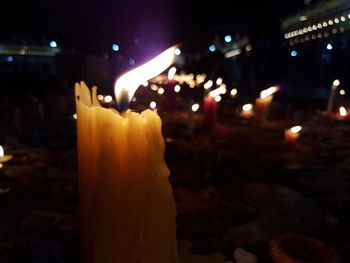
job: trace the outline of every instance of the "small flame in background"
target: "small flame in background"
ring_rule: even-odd
[[[302,129],[302,127],[298,125],[299,126],[295,126],[291,128],[290,129],[291,132],[297,134],[295,133],[299,133]]]
[[[0,157],[3,157],[4,155],[4,150],[2,146],[0,144]]]
[[[161,73],[171,65],[174,61],[176,56],[174,53],[178,46],[174,46],[166,50],[156,57],[142,65],[124,74],[117,79],[115,83],[115,94],[116,100],[119,106],[129,103],[134,95],[137,89],[141,84],[150,79],[153,78]]]
[[[272,87],[271,87],[265,90],[261,91],[260,96],[261,99],[264,99],[270,96],[279,90],[279,87],[278,86],[274,86]]]
[[[253,109],[253,105],[251,104],[246,104],[242,106],[242,110],[245,111],[249,111]]]
[[[339,112],[340,116],[344,117],[347,116],[347,111],[345,107],[343,106],[342,105],[339,109]]]

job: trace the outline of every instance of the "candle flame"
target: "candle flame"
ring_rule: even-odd
[[[265,90],[261,91],[260,96],[261,99],[264,99],[270,96],[279,90],[279,87],[278,86],[274,86],[272,87],[271,87]]]
[[[151,101],[150,104],[150,108],[155,109],[157,105],[155,101]]]
[[[3,157],[4,155],[4,150],[2,146],[0,144],[0,157]]]
[[[156,57],[142,65],[124,74],[117,79],[115,83],[115,95],[117,103],[121,110],[125,110],[126,106],[125,104],[128,104],[134,95],[137,89],[141,84],[150,79],[153,78],[161,73],[173,63],[175,59],[175,55],[174,53],[177,48],[178,47],[174,46],[166,50]]]
[[[200,105],[197,103],[195,104],[193,104],[192,107],[191,106],[193,112],[195,112],[199,109]]]
[[[174,90],[176,93],[180,92],[181,88],[181,86],[180,85],[176,85],[174,88]]]
[[[232,95],[230,96],[235,96],[238,92],[238,90],[234,88],[233,88],[230,93]]]
[[[342,105],[339,109],[339,112],[340,116],[345,117],[347,115],[347,111],[345,107],[343,106]]]
[[[223,80],[220,76],[216,81],[217,86],[218,85],[222,84]]]
[[[176,73],[176,69],[177,71],[176,67],[171,67],[168,72],[168,78],[169,80],[173,80]]]
[[[204,89],[208,89],[212,87],[213,85],[213,81],[212,80],[208,80],[204,85]]]
[[[215,98],[221,95],[221,94],[225,94],[226,92],[227,91],[225,86],[222,86],[214,90],[212,90],[209,94],[209,95]]]
[[[244,111],[248,111],[252,110],[253,106],[252,104],[245,104],[244,106],[243,104],[242,110]]]
[[[337,79],[333,81],[333,86],[337,87],[338,86],[340,85],[340,81]]]
[[[300,132],[302,129],[302,127],[298,125],[299,126],[295,126],[291,128],[290,127],[290,131],[295,134]]]

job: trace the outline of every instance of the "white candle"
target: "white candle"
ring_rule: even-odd
[[[271,102],[272,102],[273,98],[273,94],[279,90],[279,87],[275,86],[274,86],[262,91],[261,90],[260,97],[256,99],[255,104],[255,120],[260,123],[263,123],[267,121]]]
[[[326,109],[327,114],[331,114],[333,110],[334,100],[336,95],[336,91],[339,85],[340,85],[340,81],[337,79],[333,81],[331,88],[330,96],[329,97],[327,107],[327,111]]]

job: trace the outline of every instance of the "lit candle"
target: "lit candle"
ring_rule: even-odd
[[[328,101],[326,113],[330,115],[331,114],[333,109],[334,101],[336,95],[336,91],[339,85],[340,85],[340,81],[337,79],[335,80],[334,80],[332,84],[331,89],[330,95]]]
[[[245,118],[249,118],[253,117],[254,113],[253,109],[253,105],[251,104],[246,104],[242,106],[242,110],[240,114],[241,117]]]
[[[14,157],[11,155],[6,155],[4,154],[4,150],[2,146],[0,144],[0,168],[2,167],[2,163],[6,162],[12,159]]]
[[[267,121],[269,112],[270,105],[273,99],[274,93],[278,91],[280,87],[274,86],[262,91],[261,90],[260,97],[256,99],[255,104],[255,120],[259,123],[263,123]]]
[[[285,130],[284,137],[284,142],[287,144],[296,144],[297,140],[298,139],[300,135],[300,130],[301,132],[302,128],[301,126],[295,126],[291,128]]]
[[[83,263],[113,263],[117,262],[130,263],[178,263],[176,235],[176,209],[171,186],[168,180],[169,170],[164,160],[165,145],[161,130],[161,120],[156,111],[146,110],[139,114],[128,110],[128,105],[138,86],[162,72],[174,62],[174,46],[150,61],[124,74],[116,81],[115,88],[116,99],[120,112],[112,109],[101,107],[96,97],[96,86],[91,90],[82,82],[75,87],[77,115],[78,152],[82,259]]]

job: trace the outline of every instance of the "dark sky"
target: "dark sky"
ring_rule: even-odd
[[[19,0],[8,1],[6,8],[2,3],[0,23],[0,39],[9,38],[13,36],[28,37],[34,41],[45,37],[49,40],[55,39],[63,46],[80,48],[99,53],[110,51],[111,43],[116,42],[126,48],[132,48],[133,38],[138,38],[141,44],[146,46],[165,47],[188,38],[193,38],[197,35],[210,30],[220,25],[233,23],[245,25],[252,33],[269,33],[271,28],[278,26],[278,19],[303,7],[303,0],[279,0],[251,1],[247,0],[241,1],[228,1],[208,0],[207,2],[186,0],[140,1],[132,0],[124,1],[88,0],[84,1],[64,0],[41,0],[37,1]]]

